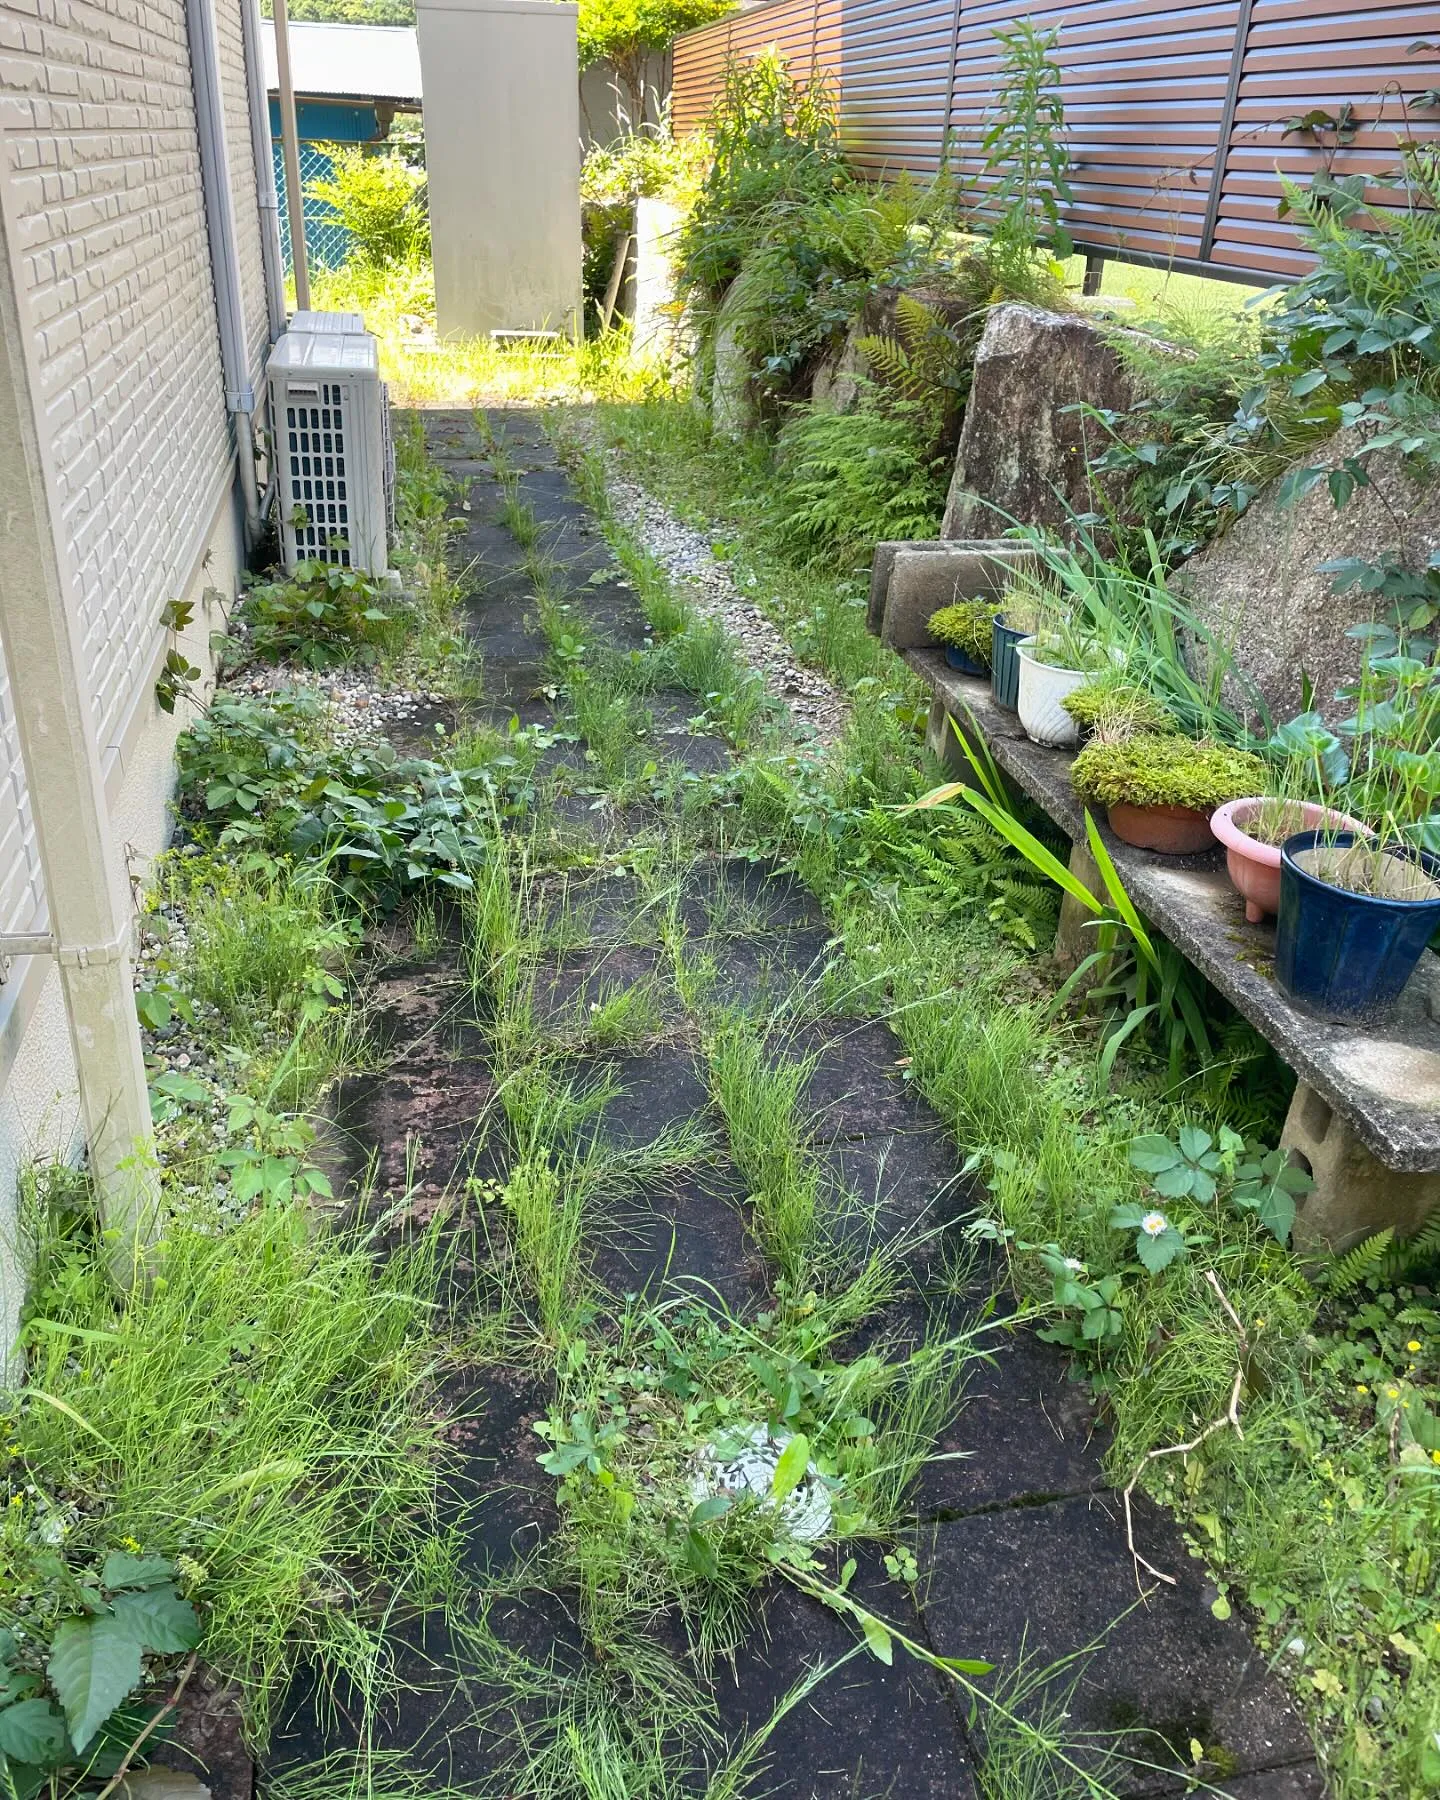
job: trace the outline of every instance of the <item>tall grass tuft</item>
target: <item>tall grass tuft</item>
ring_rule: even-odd
[[[202,1213],[174,1220],[127,1295],[112,1282],[111,1253],[86,1215],[53,1203],[32,1179],[27,1222],[33,1277],[22,1343],[29,1385],[8,1401],[7,1429],[30,1483],[73,1518],[66,1560],[131,1539],[147,1553],[182,1557],[203,1624],[202,1657],[242,1686],[250,1731],[263,1740],[281,1686],[298,1659],[354,1670],[367,1588],[379,1580],[413,1591],[413,1569],[433,1566],[437,1495],[444,1473],[442,1426],[427,1403],[442,1356],[435,1311],[445,1255],[439,1224],[405,1247],[385,1255],[365,1228],[327,1231],[300,1206],[269,1206],[224,1226]]]

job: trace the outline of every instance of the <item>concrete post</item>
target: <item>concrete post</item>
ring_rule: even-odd
[[[439,334],[472,336],[493,333],[574,335],[581,330],[580,120],[577,39],[578,7],[569,0],[417,0],[416,21],[424,91],[427,180]]]
[[[148,1093],[133,992],[130,906],[119,858],[111,838],[88,681],[81,677],[80,638],[64,541],[56,532],[51,504],[53,477],[30,356],[28,323],[22,318],[13,281],[9,218],[0,206],[0,645],[5,656],[58,959],[90,1161],[106,1226],[119,1232],[115,1261],[121,1276],[133,1270],[135,1251],[152,1234],[159,1206]]]
[[[1313,1176],[1315,1186],[1299,1201],[1293,1235],[1294,1249],[1305,1255],[1339,1255],[1388,1226],[1401,1239],[1416,1233],[1440,1203],[1440,1172],[1417,1173],[1394,1170],[1381,1163],[1360,1138],[1353,1126],[1332,1108],[1322,1096],[1302,1081],[1297,1085],[1279,1144]]]

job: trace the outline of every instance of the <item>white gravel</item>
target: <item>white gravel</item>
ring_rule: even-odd
[[[339,746],[348,748],[385,737],[389,731],[418,724],[420,718],[446,702],[440,692],[387,688],[377,679],[366,680],[364,673],[344,667],[316,670],[287,665],[256,666],[227,678],[223,690],[227,697],[260,698],[282,689],[304,687],[316,693],[325,708],[327,729]]]
[[[797,663],[787,640],[756,603],[737,589],[730,564],[716,557],[703,533],[681,521],[662,503],[616,469],[614,457],[605,456],[607,494],[615,517],[632,531],[700,615],[718,622],[762,677],[769,692],[789,709],[802,738],[809,737],[817,749],[832,746],[842,734],[848,713],[841,693],[822,675]]]

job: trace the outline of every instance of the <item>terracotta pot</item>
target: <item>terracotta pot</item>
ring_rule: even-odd
[[[1135,847],[1173,855],[1195,854],[1209,849],[1214,843],[1209,817],[1203,812],[1176,806],[1158,806],[1138,807],[1122,803],[1108,807],[1110,829],[1122,841]]]
[[[1256,923],[1279,912],[1282,860],[1280,845],[1268,845],[1246,835],[1245,825],[1265,800],[1248,796],[1231,802],[1215,811],[1210,824],[1214,835],[1226,849],[1227,871],[1232,884],[1245,902],[1247,921]],[[1346,816],[1315,803],[1293,803],[1293,810],[1300,818],[1295,830],[1316,831],[1325,828],[1364,835],[1364,826]]]

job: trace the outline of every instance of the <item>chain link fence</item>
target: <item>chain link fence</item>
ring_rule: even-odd
[[[298,145],[308,263],[312,267],[334,268],[344,262],[350,247],[350,234],[337,220],[332,208],[307,192],[312,181],[327,179],[332,171],[332,160],[319,145],[302,139]],[[283,257],[287,271],[292,267],[290,224],[281,144],[277,141],[274,146],[275,176],[280,205],[280,231]]]

